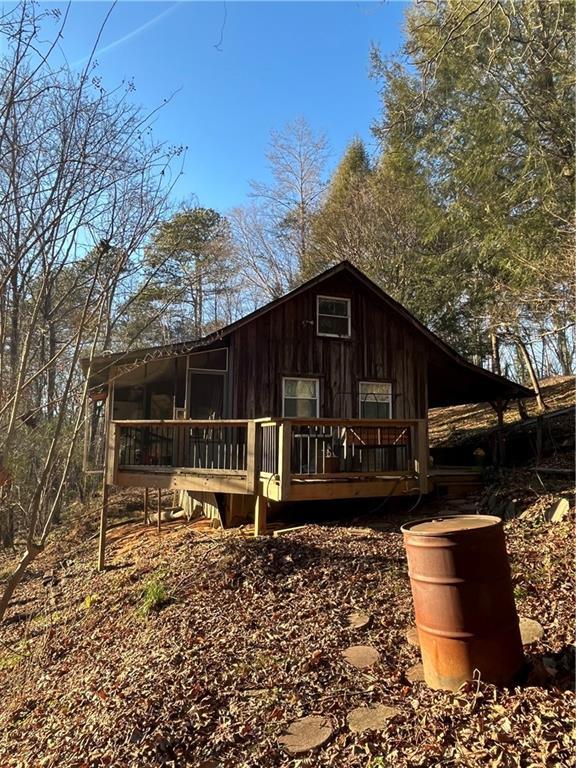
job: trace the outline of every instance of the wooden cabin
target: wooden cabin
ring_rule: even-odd
[[[172,489],[184,492],[190,503],[209,504],[226,526],[246,516],[247,510],[256,510],[256,531],[263,530],[267,502],[422,494],[429,492],[436,470],[430,470],[427,431],[428,408],[436,406],[485,401],[496,403],[533,395],[531,390],[469,363],[351,264],[344,261],[283,296],[205,338],[165,346],[99,356],[83,366],[89,378],[91,413],[87,415],[86,470],[105,472],[106,485]],[[98,423],[104,425],[104,467],[90,466]]]

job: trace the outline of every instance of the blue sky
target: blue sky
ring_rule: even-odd
[[[267,180],[265,155],[270,132],[303,115],[315,130],[326,133],[332,151],[331,162],[334,166],[348,143],[357,135],[371,144],[370,125],[378,112],[377,84],[368,78],[370,43],[376,42],[386,54],[399,48],[405,3],[399,2],[142,2],[125,0],[116,4],[101,37],[97,52],[98,73],[108,89],[123,79],[133,79],[136,89],[132,98],[146,109],[154,108],[166,98],[173,97],[156,119],[155,132],[157,138],[170,143],[188,145],[185,172],[174,193],[178,200],[196,195],[200,204],[224,211],[246,201],[250,179]],[[111,4],[76,0],[71,6],[61,46],[69,62],[78,67],[91,50],[97,32]]]

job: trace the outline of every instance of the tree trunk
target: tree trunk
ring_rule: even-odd
[[[25,573],[27,568],[31,563],[43,549],[43,545],[37,545],[33,542],[29,541],[25,552],[14,571],[8,579],[6,583],[2,594],[0,598],[0,623],[2,622],[8,606],[14,592],[20,583]]]
[[[498,375],[502,375],[501,370],[500,352],[499,345],[499,340],[497,335],[493,331],[490,334],[492,357],[492,371]]]
[[[518,349],[525,364],[530,378],[532,388],[533,388],[536,394],[536,398],[538,409],[541,411],[548,409],[543,398],[540,385],[531,359],[525,343],[521,339],[517,339],[516,341]]]
[[[0,545],[4,548],[10,548],[14,546],[14,536],[15,532],[14,519],[14,511],[11,503],[10,505],[8,487],[0,487]]]
[[[9,351],[10,369],[9,376],[10,383],[9,392],[14,391],[14,385],[17,379],[20,339],[20,294],[18,282],[18,274],[15,269],[10,279],[11,285],[11,298],[12,304],[10,312],[10,342]]]
[[[562,375],[567,376],[572,374],[573,354],[571,346],[568,342],[566,329],[562,329],[557,332],[557,354],[561,367]]]

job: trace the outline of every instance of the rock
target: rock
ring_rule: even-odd
[[[379,652],[374,647],[357,645],[358,646],[351,646],[344,650],[342,654],[347,662],[358,669],[362,669],[371,667],[378,663],[380,656]]]
[[[354,709],[347,715],[347,723],[349,728],[352,732],[359,733],[370,730],[381,730],[385,728],[389,719],[399,714],[400,710],[396,708],[382,705],[373,705],[375,706],[359,707]]]
[[[409,681],[413,683],[416,682],[424,682],[424,672],[422,663],[415,664],[406,671],[406,676]]]
[[[373,536],[373,531],[371,528],[361,527],[350,528],[348,528],[347,533],[350,536],[362,537],[367,536]],[[354,520],[352,522],[354,525]]]
[[[546,520],[555,523],[562,522],[567,517],[570,507],[569,502],[566,498],[562,498],[547,509],[545,514]]]
[[[354,612],[348,615],[348,628],[353,629],[362,629],[366,627],[370,624],[371,620],[371,616],[363,612]]]
[[[520,632],[523,645],[529,645],[538,641],[541,640],[544,634],[544,629],[537,621],[527,618],[520,617],[519,622]]]
[[[420,647],[417,629],[416,627],[409,627],[406,632],[406,638],[408,643],[414,647],[418,648]]]
[[[279,743],[284,747],[286,751],[292,755],[297,755],[305,753],[326,744],[333,734],[333,729],[329,720],[323,716],[308,716],[297,720],[290,724],[286,733],[279,738]]]

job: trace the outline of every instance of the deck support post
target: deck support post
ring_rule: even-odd
[[[99,540],[98,559],[97,569],[100,573],[105,570],[105,561],[106,535],[108,514],[109,494],[110,487],[104,478],[102,489],[102,504],[100,520]]]
[[[496,413],[497,417],[496,448],[496,458],[495,465],[499,467],[503,466],[506,457],[505,455],[506,449],[504,435],[504,413],[508,405],[508,401],[496,400],[498,401],[490,401],[490,404]]]
[[[159,535],[161,532],[161,498],[162,500],[161,493],[162,493],[161,488],[158,488],[157,503],[157,530]]]
[[[266,534],[267,530],[267,508],[268,502],[266,497],[257,495],[255,497],[254,524],[254,535],[255,537]]]
[[[102,504],[100,520],[99,540],[97,570],[101,572],[105,570],[105,561],[106,539],[110,488],[115,479],[118,458],[117,451],[117,439],[118,433],[116,427],[110,422],[114,412],[111,403],[113,386],[109,375],[107,386],[107,394],[104,408],[105,440],[105,447],[103,467],[102,492]]]
[[[422,419],[418,421],[416,432],[416,456],[419,487],[420,494],[426,494],[428,491],[428,471],[429,457],[427,433],[427,424],[426,420]]]
[[[149,488],[145,486],[144,493],[144,524],[147,525],[150,523],[149,512]]]

